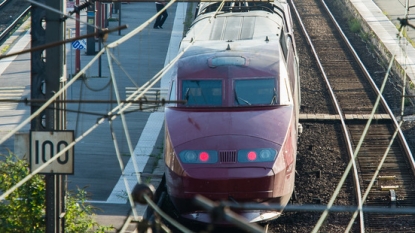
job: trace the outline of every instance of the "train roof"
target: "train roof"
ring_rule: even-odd
[[[233,49],[243,49],[243,51],[253,50],[252,48],[267,42],[274,43],[279,43],[279,39],[284,23],[282,12],[278,13],[261,10],[253,10],[246,12],[220,12],[214,17],[215,12],[211,12],[199,15],[195,20],[182,42],[180,47],[182,52],[191,43],[195,44],[197,48],[190,47],[184,56],[192,56],[193,52],[198,54],[215,50],[224,50],[228,48],[228,43],[231,47],[233,42]],[[272,46],[266,46],[269,48]]]

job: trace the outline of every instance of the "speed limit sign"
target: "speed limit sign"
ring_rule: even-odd
[[[68,145],[74,141],[74,131],[30,131],[30,163],[32,171],[38,168],[49,161],[53,157],[65,149]],[[40,173],[47,174],[74,174],[74,148],[72,147],[66,151],[60,156],[55,160],[45,167]]]

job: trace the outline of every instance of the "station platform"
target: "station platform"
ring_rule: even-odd
[[[395,55],[394,70],[402,77],[406,74],[413,84],[415,81],[415,51],[414,47],[415,43],[415,28],[407,26],[402,29],[403,33],[399,34],[398,28],[401,26],[400,22],[397,18],[404,19],[406,16],[410,25],[413,21],[415,24],[415,19],[410,19],[415,16],[415,9],[410,9],[415,5],[415,1],[411,0],[404,1],[394,0],[343,0],[349,2],[354,9],[356,18],[362,19],[364,31],[373,36],[371,40],[374,45],[380,50],[388,62],[393,55]],[[401,37],[397,35],[403,35]]]
[[[113,141],[109,133],[110,129],[108,124],[86,138],[83,143],[76,146],[75,174],[68,177],[68,189],[87,187],[90,194],[91,204],[99,209],[95,217],[99,224],[113,226],[120,229],[130,212],[131,206],[127,203],[123,178],[115,153]],[[136,85],[128,80],[128,76],[132,76],[139,87],[145,83],[174,58],[183,35],[183,23],[190,3],[181,2],[173,5],[168,11],[169,15],[163,29],[152,29],[152,22],[139,34],[135,35],[122,47],[111,50],[116,56],[122,66],[117,68],[115,74],[121,76],[123,81],[117,83],[120,90],[126,90]],[[120,121],[114,124],[121,145],[122,159],[127,169],[125,174],[131,184],[136,183],[135,176],[130,157],[137,156],[142,179],[157,187],[164,171],[162,159],[158,156],[163,145],[163,122],[164,116],[162,112],[133,113],[127,117],[131,140],[134,144],[134,151],[131,155],[123,131],[123,127]],[[415,82],[415,50],[411,43],[399,41],[397,37],[398,17],[403,18],[405,14],[405,1],[393,0],[343,0],[350,3],[368,26],[377,35],[379,46],[383,46],[385,53],[397,53],[397,69],[406,70],[408,76]],[[0,98],[30,98],[30,55],[27,54],[8,59],[0,60]],[[68,99],[114,99],[113,94],[106,85],[110,77],[106,53],[101,59],[101,66],[95,64],[86,72],[87,82],[76,82],[68,91]],[[115,32],[110,34],[107,43],[113,42],[132,31],[153,16],[156,10],[153,2],[137,3],[131,2],[127,4],[122,4],[122,15],[120,23],[128,25],[128,29],[121,31],[120,35]],[[0,138],[6,134],[30,114],[30,108],[21,104],[4,106],[0,105]],[[21,50],[30,46],[30,19],[8,40],[0,46],[0,51],[7,53]],[[92,124],[96,123],[97,117],[70,113],[68,117],[68,128],[83,132]],[[67,48],[67,69],[68,79],[74,76],[75,51],[69,43]],[[77,105],[71,107],[82,112],[108,110],[114,106],[108,105],[100,106],[90,104],[81,106]],[[90,62],[94,57],[81,50],[81,68]],[[5,148],[14,149],[14,140],[10,139],[0,146],[0,153],[4,153]],[[135,206],[140,217],[145,211],[147,206]],[[408,38],[415,38],[415,29],[408,28]],[[68,20],[67,29],[74,30],[74,20]],[[110,21],[108,28],[118,27],[119,21]],[[324,119],[328,116],[305,116],[303,118]],[[165,88],[168,82],[162,79],[157,86]],[[86,34],[86,26],[81,23],[81,35]],[[86,21],[86,13],[82,12],[81,20]],[[30,126],[26,125],[21,131],[28,132]],[[123,68],[128,69],[128,74],[123,73]],[[126,97],[126,91],[121,93],[122,97]],[[103,88],[104,92],[93,91]],[[111,17],[118,18],[115,12]]]
[[[129,203],[127,195],[134,187],[140,177],[141,182],[151,184],[157,188],[161,181],[164,173],[164,162],[162,158],[164,111],[133,111],[125,115],[129,136],[124,131],[124,126],[119,115],[111,124],[104,122],[75,146],[75,174],[67,176],[68,190],[75,193],[78,188],[85,189],[88,193],[88,203],[97,208],[94,217],[99,225],[114,227],[114,232],[119,231],[130,216],[134,215],[141,219],[146,212],[148,206]],[[162,29],[153,29],[154,22],[147,21],[156,14],[155,2],[132,2],[121,5],[121,21],[117,21],[120,11],[111,13],[112,20],[109,21],[108,28],[115,28],[121,25],[128,25],[127,29],[110,33],[105,43],[110,44],[130,34],[141,25],[148,24],[141,31],[120,45],[105,52],[85,73],[84,78],[74,82],[67,90],[67,100],[117,100],[113,85],[109,85],[111,74],[109,68],[108,55],[112,55],[113,74],[116,78],[117,88],[121,99],[126,99],[131,91],[145,84],[176,56],[183,34],[184,21],[189,3],[175,3],[168,10],[168,17]],[[28,53],[0,60],[0,98],[20,99],[30,98],[30,54]],[[79,137],[98,121],[99,115],[103,116],[115,107],[115,103],[97,104],[85,103],[87,104],[68,104],[67,123],[67,130],[75,130],[75,138]],[[12,104],[0,102],[0,138],[6,135],[30,115],[30,107],[23,104]],[[5,53],[12,53],[30,48],[30,20],[28,20],[0,48]],[[76,49],[70,44],[66,44],[66,64],[68,81],[75,77],[75,61]],[[95,53],[88,54],[86,49],[80,51],[81,70],[91,62],[100,48],[97,40],[95,46]],[[0,146],[0,153],[7,154],[9,149],[21,157],[26,156],[18,152],[15,138],[10,138]],[[68,33],[75,30],[75,21],[67,18],[66,25]],[[159,88],[166,87],[169,83],[163,78],[153,86]],[[80,35],[87,34],[86,24],[81,23]],[[28,133],[30,128],[29,123],[20,130],[21,134]],[[80,21],[87,22],[87,13],[81,12]],[[132,144],[128,144],[129,138]],[[115,143],[118,147],[116,152]]]

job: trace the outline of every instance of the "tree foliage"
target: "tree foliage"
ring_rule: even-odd
[[[6,200],[0,202],[0,232],[4,233],[25,232],[37,233],[45,232],[46,228],[45,215],[45,185],[44,176],[40,175],[36,175],[23,185],[6,197]],[[82,189],[78,189],[76,193],[67,193],[66,198],[65,232],[69,233],[88,232],[106,232],[113,227],[99,226],[97,222],[93,220],[93,207],[85,203],[87,199],[87,192]],[[20,160],[11,153],[8,155],[1,155],[0,164],[0,194],[4,192],[12,187],[25,177],[30,174],[29,165],[26,160]]]
[[[39,174],[31,179],[22,186],[8,196],[5,201],[0,202],[0,232],[45,232],[45,221],[44,217],[45,213],[45,184],[43,178]],[[11,154],[7,156],[4,156],[4,160],[0,162],[0,192],[3,192],[9,189],[19,182],[21,179],[30,174],[26,160],[20,160]]]

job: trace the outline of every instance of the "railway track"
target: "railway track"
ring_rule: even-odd
[[[364,131],[365,125],[375,103],[378,92],[374,83],[359,61],[343,39],[342,35],[334,22],[329,20],[330,16],[323,2],[319,0],[294,1],[297,13],[314,48],[315,53],[321,67],[321,71],[326,78],[327,84],[333,94],[332,102],[340,116],[344,126],[343,133],[344,141],[351,145],[349,156],[353,155]],[[358,153],[355,167],[351,173],[355,175],[354,179],[356,195],[361,197],[368,187],[386,151],[390,147],[383,165],[374,179],[373,184],[364,205],[391,208],[415,206],[415,182],[413,170],[414,166],[410,151],[400,131],[394,143],[389,146],[391,139],[396,127],[397,123],[393,114],[383,99],[381,99],[382,105],[377,109],[376,114],[388,114],[391,119],[373,121],[369,128]],[[389,215],[364,213],[357,219],[359,227],[354,224],[353,231],[362,231],[374,232],[387,231],[402,232],[415,231],[415,223],[410,221],[415,216],[401,215]]]
[[[30,11],[30,5],[27,1],[13,0],[15,1],[9,0],[0,1],[0,45],[6,39],[19,23]]]

